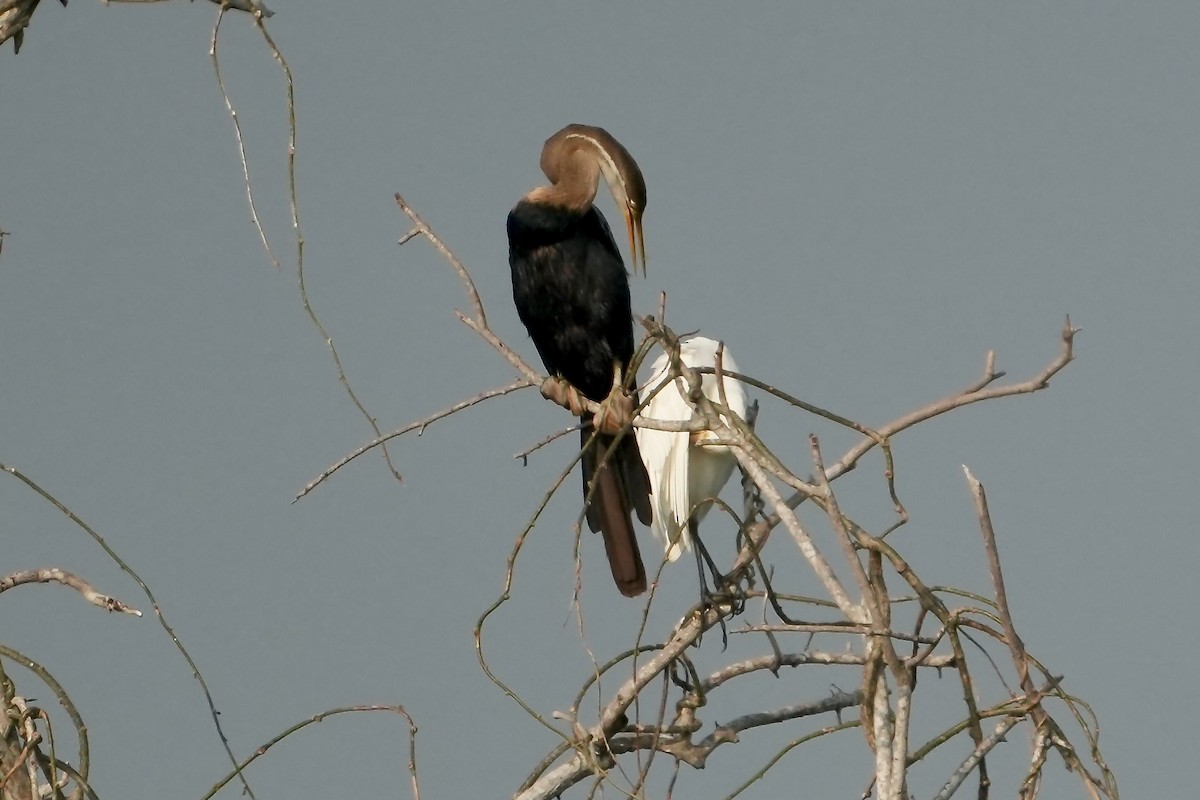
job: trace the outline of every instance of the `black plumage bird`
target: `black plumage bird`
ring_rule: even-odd
[[[621,386],[634,351],[634,341],[628,276],[618,248],[603,215],[592,204],[603,176],[627,224],[634,266],[645,263],[640,221],[646,202],[645,182],[638,167],[626,149],[601,127],[568,125],[545,142],[540,166],[551,182],[526,194],[509,213],[507,224],[514,299],[518,313],[550,374],[564,379],[587,399],[602,403]],[[646,590],[646,575],[630,516],[631,509],[647,525],[651,524],[650,484],[631,430],[618,439],[608,433],[593,434],[592,421],[583,416],[582,440],[585,448],[581,457],[585,498],[594,479],[595,487],[586,515],[591,531],[601,531],[614,580],[624,596],[635,596]],[[604,464],[600,460],[615,444],[615,448]]]

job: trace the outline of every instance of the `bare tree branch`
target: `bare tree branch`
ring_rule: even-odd
[[[218,781],[200,800],[209,800],[256,760],[263,756],[272,748],[295,733],[315,723],[321,722],[328,718],[345,714],[356,714],[376,712],[385,712],[397,714],[405,719],[408,729],[409,746],[408,769],[410,776],[410,784],[413,800],[420,800],[420,790],[417,772],[415,742],[417,727],[414,721],[402,705],[357,705],[326,710],[294,724],[260,746],[251,755],[236,765],[235,769]]]
[[[85,580],[73,574],[55,567],[18,571],[0,578],[0,593],[22,584],[57,582],[76,590],[90,603],[111,612],[119,612],[139,617],[143,616],[139,610],[112,597],[98,592]]]
[[[428,426],[457,412],[496,397],[502,396],[530,386],[529,382],[523,379],[519,379],[508,385],[485,391],[465,400],[456,403],[442,410],[371,440],[329,466],[319,475],[308,483],[295,497],[293,502],[304,497],[339,470],[358,457],[377,446],[382,445],[389,440],[415,430],[420,436]]]

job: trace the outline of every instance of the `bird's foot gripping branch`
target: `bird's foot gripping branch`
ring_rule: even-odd
[[[593,417],[594,428],[601,433],[615,436],[623,430],[628,430],[632,422],[636,406],[635,400],[618,387],[614,387],[610,395],[601,403],[599,411]]]
[[[600,433],[614,436],[630,427],[635,415],[636,401],[620,387],[614,387],[613,391],[600,405],[592,420],[594,429]],[[550,401],[566,409],[576,416],[587,417],[589,413],[587,399],[576,388],[563,378],[552,376],[543,381],[540,387],[541,394]]]
[[[587,406],[587,399],[581,396],[578,390],[565,379],[555,376],[550,376],[543,381],[540,388],[541,394],[547,399],[567,409],[575,416],[584,416],[588,413]]]

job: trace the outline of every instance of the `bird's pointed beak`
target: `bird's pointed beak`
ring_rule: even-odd
[[[641,210],[632,206],[627,206],[625,211],[633,270],[637,275],[639,262],[641,266],[641,273],[644,278],[647,274]]]

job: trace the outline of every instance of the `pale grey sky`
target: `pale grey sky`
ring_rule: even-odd
[[[539,182],[540,143],[568,121],[604,125],[633,152],[647,176],[649,280],[633,279],[635,312],[650,313],[666,289],[672,325],[726,339],[745,372],[871,425],[974,380],[989,348],[1014,378],[1030,375],[1053,357],[1065,313],[1081,328],[1077,359],[1045,393],[963,410],[897,439],[900,487],[912,517],[903,546],[931,580],[988,588],[960,464],[967,463],[988,486],[1018,624],[1029,647],[1100,714],[1105,752],[1127,798],[1178,796],[1193,758],[1189,724],[1200,708],[1179,682],[1197,656],[1195,491],[1200,165],[1200,8],[1194,3],[754,4],[330,3],[276,0],[269,27],[296,72],[299,190],[310,297],[337,344],[356,390],[386,431],[512,377],[510,369],[452,316],[466,302],[452,273],[423,243],[395,246],[407,227],[391,199],[401,191],[473,271],[496,331],[537,361],[511,305],[503,219],[515,199]],[[222,26],[222,69],[245,131],[262,218],[285,269],[272,269],[250,225],[235,141],[206,53],[216,8],[206,3],[120,6],[86,2],[40,7],[21,54],[0,53],[0,228],[10,232],[0,262],[0,462],[19,467],[82,515],[145,577],[207,677],[236,751],[243,755],[298,719],[342,703],[403,703],[415,717],[425,798],[507,796],[555,740],[487,682],[475,661],[471,627],[501,589],[504,560],[521,525],[571,454],[565,444],[543,450],[524,469],[510,457],[570,420],[530,391],[495,401],[394,446],[403,487],[369,456],[296,505],[291,496],[330,462],[370,438],[299,303],[287,208],[285,104],[281,74],[247,18],[231,15]],[[1,640],[42,660],[68,688],[91,727],[94,783],[102,798],[200,797],[228,767],[194,679],[157,624],[102,614],[60,587],[24,587],[0,597]],[[521,556],[522,589],[491,634],[495,666],[547,714],[566,705],[588,666],[570,618],[571,523],[578,511],[574,476]],[[391,718],[341,717],[299,734],[250,771],[258,797],[406,797],[404,728]],[[14,480],[0,481],[1,571],[56,564],[145,609],[135,585],[57,512]],[[867,772],[860,739],[790,754],[753,795],[854,796]],[[590,643],[601,655],[631,642],[641,609],[610,590],[597,539],[584,540]],[[684,769],[677,796],[718,797],[750,775],[798,727],[748,740],[697,774]],[[798,464],[810,429],[841,445],[850,438],[768,403],[762,432]],[[824,693],[830,676],[813,673],[798,684],[761,686],[762,705]],[[694,590],[690,566],[671,574],[657,622],[666,627]],[[878,463],[846,487],[878,500]],[[1058,775],[1053,797],[1079,796],[1073,777]],[[1024,733],[1002,759],[1026,754]]]

